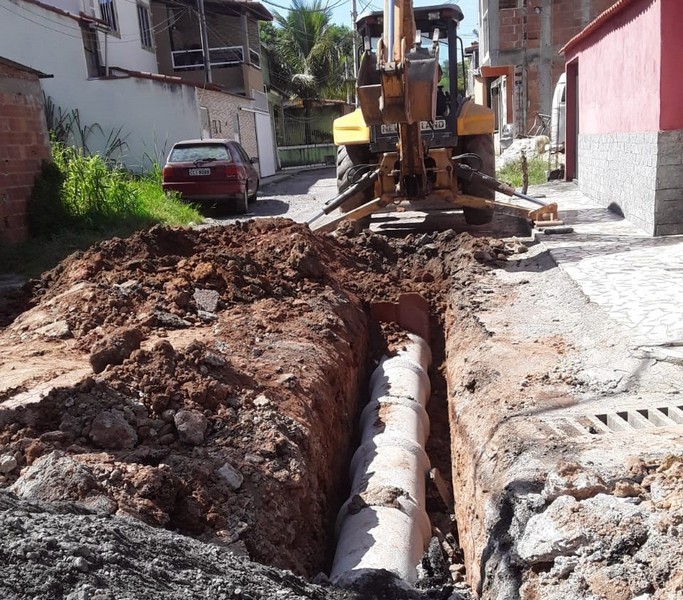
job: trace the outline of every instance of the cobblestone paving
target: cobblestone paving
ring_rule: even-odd
[[[579,286],[589,299],[603,308],[610,317],[624,324],[632,330],[634,345],[659,347],[665,350],[669,360],[683,359],[683,236],[653,238],[624,219],[600,206],[593,200],[585,196],[572,183],[551,183],[530,189],[530,194],[545,194],[547,200],[557,202],[561,218],[575,230],[572,234],[544,235],[539,236],[557,263]]]

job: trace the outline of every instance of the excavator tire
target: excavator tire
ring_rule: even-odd
[[[350,176],[352,167],[364,164],[369,164],[371,161],[371,155],[369,149],[366,145],[351,145],[349,146],[339,146],[337,152],[337,182],[338,192],[341,193],[354,183]],[[340,212],[345,213],[364,204],[372,199],[373,195],[373,187],[371,186],[360,195],[350,199],[340,207]]]
[[[461,140],[460,152],[476,154],[482,159],[480,169],[483,174],[495,177],[495,156],[492,134],[479,134],[481,135],[463,136]],[[493,215],[493,209],[484,209],[469,207],[463,207],[463,213],[466,223],[470,225],[483,225],[491,222]],[[481,184],[464,181],[462,185],[462,193],[492,200],[495,200],[495,191]],[[464,160],[463,162],[475,168],[480,167],[475,160]]]

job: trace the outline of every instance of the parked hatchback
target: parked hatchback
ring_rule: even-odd
[[[235,141],[219,139],[204,139],[202,140],[189,140],[178,142],[173,146],[163,170],[162,186],[164,190],[178,192],[183,199],[194,201],[231,201],[239,213],[248,212],[248,203],[255,200],[259,185],[259,177],[253,163],[241,145]]]

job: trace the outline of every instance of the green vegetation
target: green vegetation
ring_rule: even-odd
[[[507,183],[516,188],[522,187],[522,168],[521,159],[507,164],[504,168],[496,170],[496,178]],[[548,165],[547,160],[537,157],[528,159],[527,158],[529,185],[535,185],[547,182],[547,173]]]
[[[0,247],[0,262],[3,266],[2,271],[34,276],[52,267],[73,251],[86,248],[96,242],[116,236],[123,237],[157,223],[178,226],[201,221],[202,217],[196,208],[164,194],[161,185],[161,169],[157,166],[145,176],[135,176],[118,167],[110,167],[101,155],[86,155],[82,149],[52,141],[52,163],[45,163],[35,185],[29,204],[29,230],[32,238],[27,242],[13,247]]]
[[[275,86],[290,95],[292,99],[301,100],[305,106],[318,99],[346,99],[351,76],[353,72],[352,61],[353,32],[348,27],[331,24],[332,11],[323,0],[294,0],[286,17],[276,12],[274,24],[261,22],[259,26],[261,40],[270,57],[270,75]]]

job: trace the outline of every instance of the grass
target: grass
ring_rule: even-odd
[[[29,205],[29,229],[31,237],[27,242],[13,246],[0,246],[0,272],[18,274],[33,278],[51,268],[74,251],[86,249],[96,242],[113,237],[126,237],[136,231],[158,224],[181,227],[204,220],[196,208],[164,193],[161,186],[161,169],[157,166],[148,174],[138,177],[116,167],[112,167],[99,155],[85,156],[82,150],[52,141],[52,163],[46,163],[37,179]]]
[[[522,187],[522,174],[521,159],[507,164],[505,167],[496,171],[496,178],[507,183],[516,188]],[[547,176],[548,164],[546,160],[536,157],[527,160],[528,170],[529,185],[535,185],[547,182]]]

